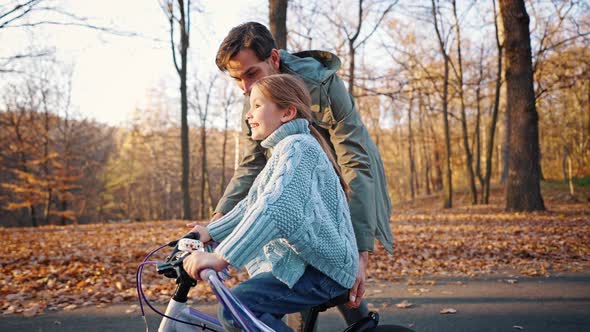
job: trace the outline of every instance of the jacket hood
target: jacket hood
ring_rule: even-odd
[[[288,70],[295,72],[305,80],[314,81],[318,83],[321,83],[336,73],[336,72],[341,66],[341,61],[335,54],[325,51],[318,51],[314,50],[308,51],[304,51],[292,54],[284,50],[280,50],[280,56],[281,64],[287,67]]]

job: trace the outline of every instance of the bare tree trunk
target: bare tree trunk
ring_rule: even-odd
[[[473,168],[473,157],[469,146],[469,142],[467,124],[466,111],[463,82],[463,69],[462,65],[461,42],[459,21],[456,8],[456,1],[453,0],[453,12],[455,19],[456,43],[457,41],[458,67],[459,92],[461,111],[461,119],[462,137],[466,160],[466,167],[469,178],[469,185],[471,197],[471,202],[473,205],[477,204],[477,191],[475,183],[475,178]]]
[[[44,224],[48,225],[50,222],[51,204],[53,192],[51,177],[51,171],[49,166],[50,160],[50,153],[49,149],[50,141],[49,135],[50,127],[50,118],[48,108],[47,91],[43,88],[41,88],[42,99],[44,110],[43,118],[44,120],[43,147],[43,178],[45,181],[45,198],[43,216],[44,220]]]
[[[574,197],[575,192],[574,191],[573,180],[572,163],[570,154],[570,150],[567,146],[563,146],[563,151],[562,168],[564,179],[564,183],[568,184],[569,188],[569,192],[571,197]]]
[[[435,0],[432,0],[432,13],[434,20],[434,24],[438,39],[440,51],[443,57],[444,61],[443,93],[442,100],[443,118],[445,141],[446,160],[445,179],[447,181],[443,181],[444,189],[444,199],[443,208],[452,208],[452,180],[451,157],[451,153],[450,132],[448,116],[448,95],[449,73],[449,57],[446,51],[443,37],[439,29],[438,22],[438,17]]]
[[[506,188],[506,209],[510,211],[530,211],[545,210],[544,204],[540,189],[540,181],[541,171],[539,161],[540,156],[539,149],[538,116],[535,103],[529,25],[529,17],[526,10],[524,1],[500,0],[500,4],[505,34],[506,52],[506,59],[507,107],[513,116],[511,126],[511,136],[510,143],[511,149],[508,180]]]
[[[207,183],[206,184],[207,200],[208,214],[211,215],[213,214],[213,205],[214,207],[213,201],[214,201],[213,197],[213,193],[212,189],[211,182],[208,170],[206,170],[205,174],[205,178],[203,182]],[[205,206],[204,201],[202,205],[203,206]],[[204,217],[205,216],[201,217],[204,218]]]
[[[17,155],[19,164],[18,169],[25,173],[29,173],[30,171],[27,165],[28,161],[28,156],[26,152],[26,146],[30,143],[26,142],[25,135],[21,132],[21,119],[24,118],[26,110],[21,110],[19,114],[17,119],[11,118],[11,125],[14,126],[14,131],[16,142],[17,147],[18,145]],[[37,210],[34,202],[30,202],[26,209],[31,219],[31,225],[35,227],[39,226],[39,222],[37,214]],[[33,120],[31,117],[31,125]]]
[[[563,183],[567,183],[568,181],[567,162],[570,153],[568,148],[564,144],[563,149],[563,158],[561,158],[561,170],[563,174]]]
[[[490,123],[488,139],[486,150],[486,163],[484,180],[483,197],[482,203],[489,204],[490,186],[492,167],[492,162],[494,147],[494,141],[498,116],[502,81],[503,59],[503,42],[501,41],[500,28],[498,21],[499,15],[497,15],[496,6],[496,1],[493,0],[494,21],[496,44],[498,52],[497,59],[496,77],[494,106]],[[506,140],[502,147],[502,152],[506,151],[506,155],[502,154],[505,159],[510,151]],[[507,123],[509,123],[508,109],[506,114]],[[506,127],[506,132],[509,132],[509,127]],[[508,138],[511,136],[507,133]]]
[[[482,144],[481,139],[481,99],[482,101],[481,92],[481,86],[484,79],[483,74],[484,68],[483,63],[483,59],[484,49],[482,44],[480,56],[479,67],[479,76],[476,88],[476,113],[475,136],[475,172],[481,188],[480,203],[483,203],[484,181],[484,177],[482,173],[481,164],[481,148]]]
[[[221,179],[219,189],[219,196],[220,198],[223,194],[225,186],[226,178],[225,174],[226,170],[226,158],[227,152],[228,130],[228,125],[229,119],[227,110],[226,109],[224,122],[223,141],[222,145],[221,168]]]
[[[207,171],[208,173],[207,166],[207,156],[206,133],[206,129],[204,121],[203,121],[200,132],[201,136],[201,179],[200,204],[200,209],[199,218],[204,220],[205,216],[205,203],[206,183],[208,180]]]
[[[438,143],[439,141],[433,126],[430,122],[429,128],[431,135],[433,144],[432,145],[432,152],[434,159],[434,165],[433,163],[434,171],[434,177],[431,177],[432,181],[432,187],[435,192],[440,192],[443,188],[443,176],[441,156],[440,147]]]
[[[187,1],[186,7],[184,0],[177,0],[178,10],[180,17],[176,17],[174,11],[174,0],[167,0],[165,10],[168,16],[170,31],[170,38],[173,61],[180,80],[181,108],[181,143],[182,165],[182,175],[181,182],[183,214],[182,219],[187,220],[192,219],[191,207],[189,175],[190,169],[189,139],[188,119],[187,76],[187,51],[189,46],[190,26],[190,0]],[[177,61],[176,47],[176,43],[174,39],[174,29],[175,21],[177,22],[180,34],[179,50],[181,61],[180,67]]]
[[[424,161],[424,179],[426,194],[429,195],[431,194],[431,188],[430,183],[431,179],[430,172],[430,167],[431,167],[429,154],[427,152],[426,134],[423,123],[423,117],[425,116],[424,111],[423,98],[421,92],[419,92],[419,123],[421,135],[421,141],[422,158]]]
[[[195,86],[195,92],[197,103],[198,116],[200,120],[201,156],[201,175],[200,208],[199,218],[205,218],[205,205],[206,183],[208,170],[207,167],[207,135],[206,128],[209,111],[212,92],[213,92],[217,76],[215,76],[210,79],[209,84],[206,90],[205,99],[201,101],[200,92],[203,87]],[[210,186],[208,190],[211,190]]]
[[[352,35],[348,34],[347,28],[344,28],[344,31],[347,35],[348,40],[349,58],[349,68],[348,73],[349,77],[348,82],[349,83],[348,90],[350,95],[353,96],[354,85],[355,79],[355,61],[356,49],[367,41],[377,29],[385,17],[391,10],[398,1],[391,1],[387,8],[382,12],[380,17],[373,27],[370,33],[363,39],[360,42],[356,43],[361,31],[363,22],[363,0],[359,0],[358,7],[358,23]]]
[[[288,0],[269,0],[269,23],[270,31],[274,38],[278,48],[281,49],[287,49],[287,35],[288,33],[286,25],[287,16]]]
[[[180,70],[180,76],[181,84],[180,88],[181,94],[181,130],[182,152],[182,180],[183,202],[183,219],[188,220],[192,219],[189,177],[190,164],[189,145],[189,134],[187,114],[188,112],[187,89],[187,52],[189,45],[189,25],[185,23],[185,14],[183,0],[177,0],[181,9],[181,19],[180,23],[181,29],[181,58],[182,66]],[[186,16],[190,15],[190,8],[188,5]]]
[[[575,194],[574,190],[573,181],[572,163],[570,155],[568,153],[567,157],[568,175],[568,179],[570,194],[571,197],[573,198]]]
[[[413,96],[413,92],[409,92],[411,93],[408,109],[408,152],[409,166],[410,176],[409,174],[410,193],[411,199],[414,200],[415,196],[414,177],[415,179],[415,165],[413,151],[413,143],[412,120],[412,109],[414,97]]]
[[[356,49],[354,44],[359,35],[361,29],[362,23],[362,14],[363,10],[362,5],[363,0],[359,0],[359,11],[358,24],[356,32],[353,36],[348,38],[349,60],[349,64],[348,73],[349,77],[348,82],[348,91],[351,96],[353,96],[355,77],[355,59]]]

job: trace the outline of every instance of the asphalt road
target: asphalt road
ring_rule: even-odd
[[[371,307],[379,312],[383,325],[388,323],[409,326],[417,332],[440,331],[590,331],[590,272],[575,274],[559,275],[548,278],[516,278],[508,276],[500,276],[472,279],[425,279],[435,281],[434,285],[428,282],[411,286],[404,282],[370,281],[367,298]],[[136,307],[132,303],[101,308],[90,307],[69,311],[52,312],[30,318],[14,315],[0,316],[0,331],[145,331],[145,325]],[[318,331],[342,331],[345,327],[344,322],[333,308],[321,314]],[[156,331],[159,320],[151,311],[148,315],[149,331]],[[209,313],[216,311],[214,305],[193,306]],[[400,309],[396,305],[404,300],[413,304],[408,309]],[[450,308],[457,310],[455,314],[440,314],[441,310]]]

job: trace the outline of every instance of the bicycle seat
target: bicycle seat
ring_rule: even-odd
[[[312,307],[311,310],[317,312],[323,312],[330,308],[343,304],[347,303],[349,300],[349,292],[346,292],[326,302],[316,306]]]

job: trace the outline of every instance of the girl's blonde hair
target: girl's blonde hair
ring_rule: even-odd
[[[310,110],[311,104],[311,98],[307,88],[304,82],[296,76],[288,74],[275,74],[264,77],[253,84],[252,88],[257,87],[262,94],[273,102],[281,109],[285,109],[290,106],[294,106],[297,112],[297,118],[303,118],[308,120],[311,134],[315,137],[326,154],[338,176],[341,185],[346,195],[347,199],[349,199],[350,188],[344,180],[340,167],[337,163],[333,151],[327,141],[313,125],[312,115]]]

